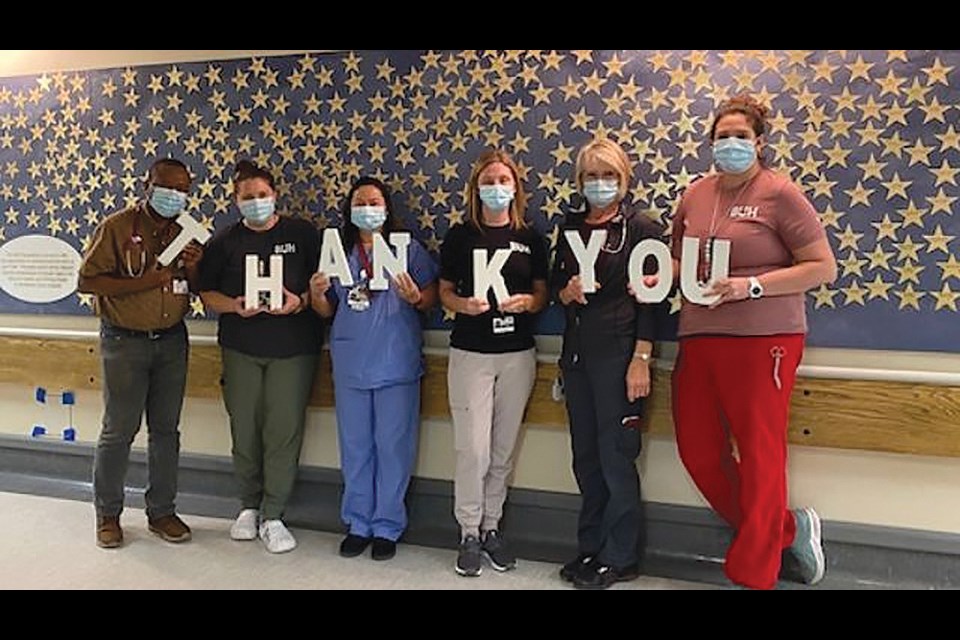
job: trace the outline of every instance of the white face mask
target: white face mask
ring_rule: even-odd
[[[351,221],[360,229],[370,231],[374,231],[382,227],[386,220],[387,216],[386,207],[382,206],[351,206]]]
[[[507,210],[515,196],[515,190],[512,186],[504,185],[480,185],[478,189],[480,200],[492,213],[500,213]]]
[[[583,182],[583,194],[592,207],[601,208],[608,206],[616,200],[619,194],[619,181],[614,179],[594,179]]]

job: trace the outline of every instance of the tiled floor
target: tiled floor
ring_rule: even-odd
[[[82,502],[0,492],[0,510],[7,525],[0,528],[0,589],[427,589],[432,590],[495,589],[528,590],[571,588],[557,578],[558,565],[521,560],[517,570],[500,575],[487,567],[479,578],[462,578],[453,573],[454,552],[450,550],[400,545],[397,556],[389,562],[374,562],[367,555],[349,560],[337,556],[340,535],[293,529],[300,546],[291,553],[275,556],[266,552],[259,542],[240,543],[228,539],[229,521],[202,517],[184,517],[194,531],[194,541],[181,545],[168,544],[148,532],[142,510],[126,509],[122,520],[126,544],[119,550],[101,550],[94,544],[94,519],[92,506]],[[642,576],[634,582],[615,585],[613,589],[660,590],[717,589],[714,585]]]

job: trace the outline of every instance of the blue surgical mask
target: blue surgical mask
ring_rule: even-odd
[[[265,224],[275,212],[275,198],[257,198],[240,201],[238,205],[240,212],[244,219],[257,226]]]
[[[619,181],[611,179],[596,179],[583,182],[583,194],[592,207],[599,208],[603,208],[614,202],[619,197]]]
[[[177,217],[185,208],[187,196],[183,192],[170,188],[154,186],[149,201],[151,208],[158,214],[164,218],[171,219]]]
[[[742,174],[752,167],[757,157],[756,141],[737,138],[724,138],[714,142],[713,147],[714,162],[718,170],[724,173],[735,174]]]
[[[479,185],[479,196],[482,203],[486,206],[488,210],[494,213],[500,213],[504,211],[509,207],[515,196],[515,190],[512,186],[500,185]]]
[[[385,222],[387,217],[386,208],[383,206],[353,206],[351,209],[351,221],[360,229],[368,231],[374,231],[382,227]]]

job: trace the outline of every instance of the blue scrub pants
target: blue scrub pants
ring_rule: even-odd
[[[404,500],[416,457],[418,428],[420,421],[420,385],[418,381],[373,389],[352,389],[341,384],[335,385],[335,399],[341,466],[345,485],[340,515],[352,534],[365,537],[382,537],[396,542],[407,527],[407,515]]]

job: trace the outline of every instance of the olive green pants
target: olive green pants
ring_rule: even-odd
[[[282,517],[296,480],[303,437],[306,406],[311,392],[318,361],[315,355],[298,356],[287,358],[262,358],[249,356],[230,349],[223,349],[223,395],[231,426],[233,463],[243,509],[259,509],[263,519],[278,519]]]

